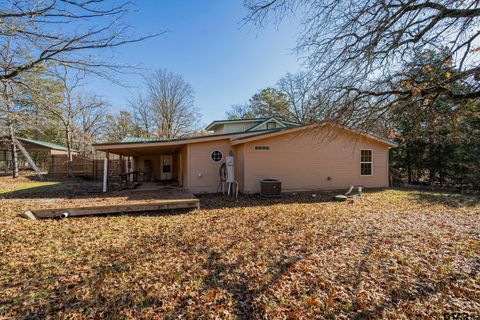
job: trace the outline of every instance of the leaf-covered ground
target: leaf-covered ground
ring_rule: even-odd
[[[44,186],[39,190],[29,185],[26,191],[17,190],[0,194],[0,318],[77,318],[240,319],[385,318],[396,319],[441,317],[444,312],[464,312],[480,316],[480,201],[477,197],[388,190],[366,194],[356,203],[337,203],[328,201],[329,195],[313,197],[309,194],[290,195],[281,200],[265,200],[251,196],[233,200],[220,196],[201,196],[202,209],[198,211],[143,215],[123,215],[36,221],[19,218],[17,214],[34,205],[38,198],[51,196],[59,204],[81,193],[78,189],[65,187],[62,195],[58,186]]]

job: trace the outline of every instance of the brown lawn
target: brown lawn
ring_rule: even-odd
[[[84,183],[44,184],[23,180],[13,183],[9,178],[0,178],[0,318],[71,318],[248,319],[385,318],[397,319],[441,317],[447,312],[464,312],[480,317],[480,201],[477,197],[389,190],[365,194],[357,203],[333,203],[327,195],[312,198],[309,194],[290,195],[281,200],[265,200],[250,196],[234,200],[219,196],[201,196],[202,209],[198,211],[143,215],[123,215],[36,221],[19,218],[17,214],[49,198],[59,205],[83,196],[88,188]]]

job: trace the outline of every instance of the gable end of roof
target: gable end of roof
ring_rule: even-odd
[[[376,141],[387,145],[391,147],[398,147],[398,144],[390,140],[368,133],[360,131],[359,130],[340,125],[326,122],[324,122],[314,125],[306,125],[294,127],[289,127],[270,130],[261,132],[257,134],[249,136],[241,137],[232,140],[233,145],[240,144],[261,139],[267,138],[271,136],[275,136],[287,133],[294,132],[302,130],[312,129],[318,126],[332,125],[338,128],[340,128]]]

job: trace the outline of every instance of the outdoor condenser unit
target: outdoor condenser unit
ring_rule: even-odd
[[[260,194],[265,197],[277,197],[281,196],[281,183],[279,180],[273,179],[265,179],[260,182],[261,186],[261,190]]]

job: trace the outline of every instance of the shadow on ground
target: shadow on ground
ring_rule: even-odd
[[[115,203],[115,198],[119,198],[119,202],[123,201],[142,202],[140,201],[167,199],[185,199],[193,197],[190,192],[180,189],[137,190],[110,191],[106,193],[100,192],[101,188],[101,182],[71,179],[71,180],[52,182],[46,182],[50,184],[34,186],[18,184],[16,190],[7,190],[0,194],[2,198],[13,199],[27,199],[31,200],[50,199],[54,200],[59,199],[57,207],[62,207],[61,199],[75,200],[79,200],[78,205],[82,206],[84,200],[85,206],[102,205],[101,201]],[[314,191],[290,193],[286,193],[277,198],[265,198],[258,195],[241,195],[237,198],[221,194],[196,194],[195,196],[201,200],[201,209],[218,209],[242,207],[271,206],[269,205],[299,203],[306,204],[333,201],[333,195],[342,194],[347,190],[338,190],[336,191]],[[369,192],[376,192],[379,190],[369,190]],[[12,188],[16,188],[13,184]]]
[[[422,204],[433,205],[443,205],[454,208],[467,207],[474,207],[480,205],[480,196],[476,195],[465,195],[458,193],[446,193],[432,192],[416,191],[412,191],[410,194],[411,199]]]

